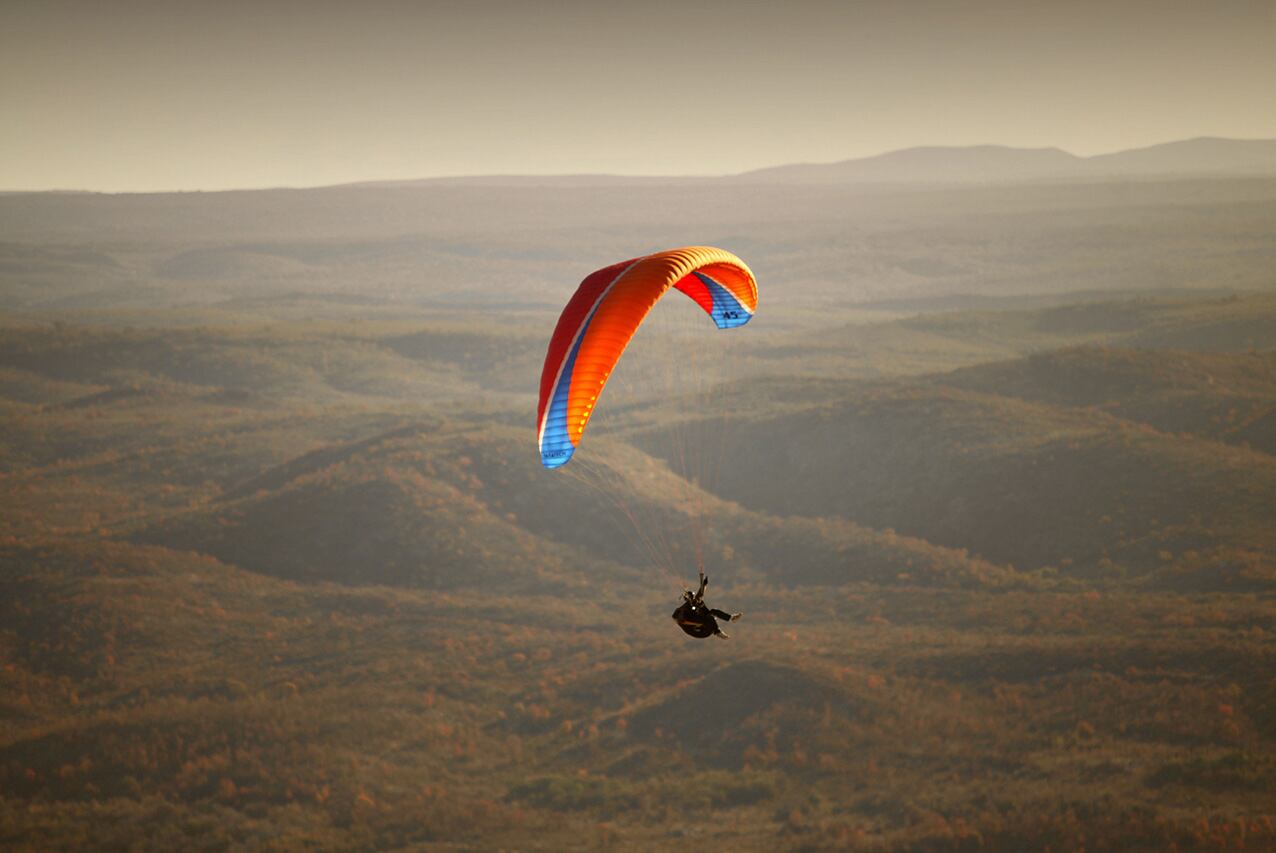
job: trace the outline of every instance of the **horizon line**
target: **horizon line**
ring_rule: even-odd
[[[740,172],[709,174],[623,173],[601,172],[506,172],[450,174],[408,178],[368,178],[329,184],[299,185],[266,185],[219,188],[215,189],[189,188],[142,190],[103,190],[56,187],[40,189],[18,189],[0,188],[0,195],[104,195],[108,196],[202,194],[245,192],[306,191],[345,188],[397,188],[390,185],[409,185],[451,182],[516,180],[524,181],[547,180],[630,180],[642,182],[665,181],[713,181],[740,178],[761,172],[797,167],[824,167],[871,160],[914,151],[965,151],[983,149],[1030,152],[1058,151],[1080,162],[1174,145],[1213,141],[1235,143],[1276,143],[1276,138],[1265,137],[1251,138],[1199,135],[1089,155],[1078,155],[1057,146],[1016,146],[999,143],[977,143],[965,145],[921,144],[883,151],[873,154],[830,161],[793,161],[748,169]],[[899,181],[883,180],[887,184]]]

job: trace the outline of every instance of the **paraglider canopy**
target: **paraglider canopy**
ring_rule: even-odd
[[[748,323],[756,309],[758,296],[756,280],[746,264],[730,252],[710,247],[687,247],[657,253],[611,265],[586,276],[562,312],[549,345],[541,379],[537,417],[539,450],[545,468],[559,468],[571,458],[611,373],[634,334],[653,306],[671,288],[682,291],[706,312],[719,329],[732,329]]]

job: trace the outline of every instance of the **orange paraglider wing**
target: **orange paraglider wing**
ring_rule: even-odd
[[[689,247],[657,253],[607,267],[587,275],[561,314],[550,342],[542,374],[538,410],[538,441],[543,465],[548,468],[560,467],[572,457],[609,376],[632,337],[655,303],[672,287],[692,298],[714,321],[719,329],[732,329],[748,323],[756,309],[758,296],[755,278],[743,261],[727,251],[710,247]]]

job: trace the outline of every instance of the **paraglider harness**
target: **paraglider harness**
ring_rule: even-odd
[[[715,636],[725,639],[729,636],[721,631],[716,620],[733,621],[739,618],[741,614],[731,614],[721,610],[710,608],[704,603],[703,598],[708,581],[707,576],[701,571],[699,577],[699,589],[694,594],[687,588],[683,593],[683,603],[673,612],[672,617],[683,631],[692,637],[703,638]]]

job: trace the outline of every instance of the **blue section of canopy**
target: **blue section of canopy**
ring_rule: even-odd
[[[571,381],[577,356],[592,317],[592,313],[589,320],[584,323],[564,365],[549,407],[540,444],[543,467],[550,469],[557,468],[567,463],[574,452],[574,446],[570,440],[566,414]]]
[[[710,315],[719,329],[727,329],[740,327],[748,323],[752,316],[735,297],[723,286],[704,273],[697,271],[692,273],[705,285],[712,297],[713,305]]]

